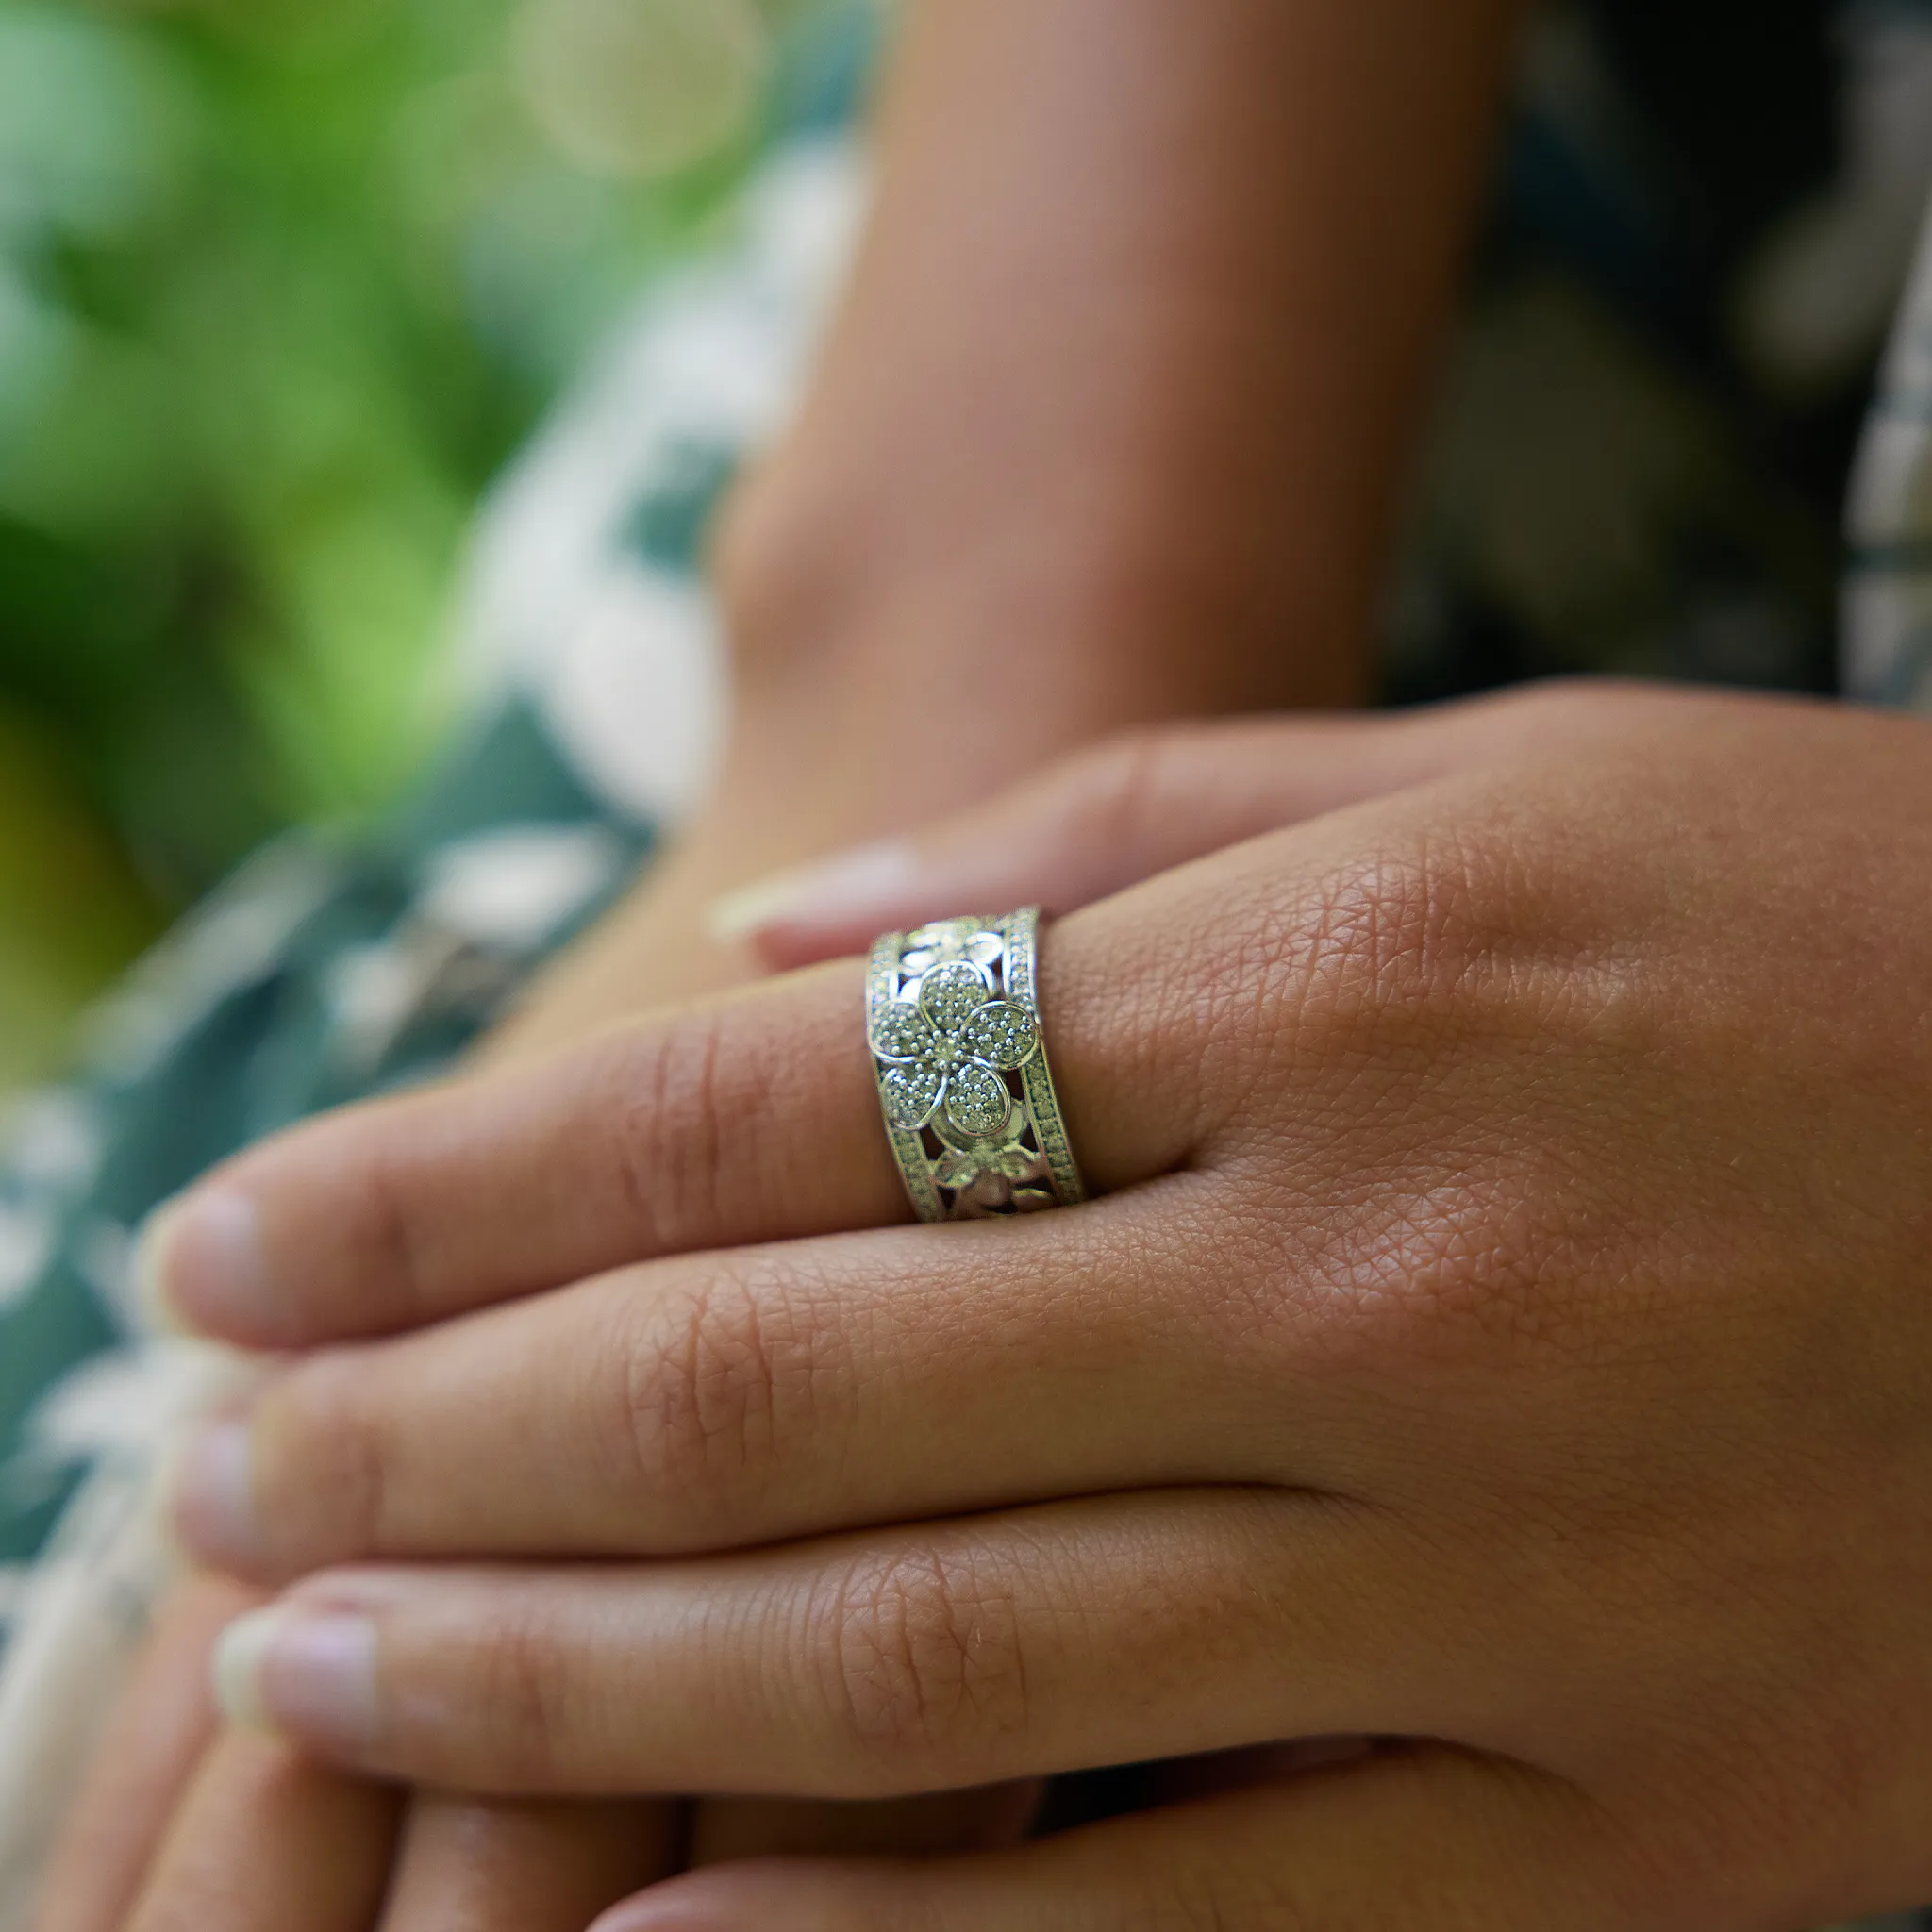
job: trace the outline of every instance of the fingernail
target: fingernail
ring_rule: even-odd
[[[169,1201],[149,1214],[137,1236],[134,1257],[134,1287],[137,1308],[149,1334],[165,1339],[176,1338],[189,1331],[173,1301],[169,1282],[175,1204]]]
[[[287,1735],[305,1742],[349,1753],[365,1750],[377,1737],[375,1624],[368,1618],[349,1612],[281,1604],[247,1614],[229,1625],[217,1642],[212,1660],[212,1687],[219,1709],[232,1724]]]
[[[161,1480],[164,1513],[172,1530],[192,1556],[214,1566],[250,1570],[262,1556],[254,1502],[251,1429],[244,1419],[225,1418],[201,1424],[175,1453]]]
[[[178,1196],[151,1214],[140,1237],[135,1264],[138,1301],[151,1325],[161,1335],[202,1332],[258,1321],[264,1302],[264,1272],[258,1215],[253,1199],[235,1189],[212,1185]]]
[[[247,1613],[225,1627],[217,1641],[211,1663],[213,1695],[220,1712],[231,1724],[259,1730],[272,1728],[261,1694],[260,1680],[263,1658],[276,1630],[278,1611],[272,1607]]]
[[[901,898],[922,876],[916,852],[909,841],[889,840],[857,847],[824,859],[777,873],[713,902],[706,916],[710,937],[721,942],[739,941],[780,921],[808,913],[814,921],[857,917],[875,904]]]

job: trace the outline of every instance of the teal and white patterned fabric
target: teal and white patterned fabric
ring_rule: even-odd
[[[142,1334],[127,1274],[134,1232],[152,1208],[227,1152],[324,1107],[437,1074],[625,883],[705,793],[727,716],[723,659],[696,560],[710,512],[734,475],[781,427],[859,226],[866,170],[855,122],[878,29],[868,0],[843,0],[812,15],[787,61],[770,141],[728,245],[650,291],[483,509],[456,605],[469,723],[436,772],[372,834],[353,841],[299,837],[262,853],[150,958],[99,1016],[85,1068],[69,1086],[19,1102],[0,1178],[0,1640],[14,1634],[0,1673],[0,1932],[19,1932],[45,1842],[167,1571],[143,1498],[158,1441],[223,1378],[218,1360]],[[1820,97],[1725,132],[1722,157],[1783,184],[1762,208],[1684,188],[1701,176],[1694,132],[1676,125],[1640,5],[1556,9],[1533,44],[1514,141],[1391,612],[1388,685],[1397,700],[1586,667],[1816,689],[1831,686],[1839,501],[1872,356],[1896,297],[1932,165],[1932,7],[1905,4],[1773,8],[1793,47],[1789,85]],[[1932,710],[1932,242],[1928,243],[1857,465],[1844,614],[1849,688],[1859,696]],[[1830,73],[1845,128],[1784,167],[1782,144],[1831,121]],[[1840,35],[1837,65],[1802,59],[1810,29]],[[1701,0],[1761,31],[1761,0]]]
[[[812,16],[779,88],[771,151],[745,197],[731,242],[651,291],[482,510],[458,602],[455,645],[469,721],[435,772],[371,834],[349,841],[302,835],[264,850],[159,948],[98,1015],[81,1076],[14,1106],[0,1179],[0,1646],[13,1633],[0,1674],[0,1932],[22,1928],[47,1840],[167,1574],[145,1498],[158,1444],[224,1380],[224,1365],[201,1349],[142,1335],[128,1274],[135,1232],[154,1207],[232,1150],[321,1108],[437,1075],[499,1014],[540,965],[608,903],[704,793],[725,720],[724,670],[696,558],[711,509],[741,463],[779,429],[855,237],[864,200],[862,161],[848,131],[876,30],[871,8],[857,0]]]

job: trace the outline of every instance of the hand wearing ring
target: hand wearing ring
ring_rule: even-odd
[[[156,1255],[174,1305],[200,1324],[258,1346],[308,1349],[183,1465],[178,1521],[204,1555],[292,1590],[228,1647],[230,1700],[341,1763],[460,1790],[889,1795],[1342,1734],[1409,1740],[1292,1780],[1267,1754],[1161,1773],[1194,1801],[974,1858],[727,1866],[645,1893],[608,1932],[900,1932],[1402,1926],[1405,1932],[1756,1932],[1932,1897],[1932,1690],[1923,1607],[1932,1562],[1932,1321],[1924,1292],[1932,790],[1923,725],[1793,703],[1557,691],[1412,720],[1204,733],[1141,765],[1155,791],[1116,821],[1159,831],[1240,766],[1282,819],[1315,805],[1311,771],[1377,772],[1383,794],[1240,845],[1056,921],[1045,941],[1055,1074],[1095,1199],[1078,1210],[939,1227],[911,1224],[858,1024],[865,972],[850,959],[624,1032],[543,1068],[358,1110],[242,1158],[175,1212]],[[1033,881],[946,881],[946,907],[1015,902]],[[1076,862],[1042,830],[1043,872]]]

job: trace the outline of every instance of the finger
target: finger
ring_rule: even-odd
[[[35,1932],[117,1932],[140,1889],[147,1866],[220,1724],[208,1688],[208,1660],[223,1628],[260,1602],[259,1593],[223,1579],[200,1577],[182,1587],[164,1607],[143,1656],[95,1755],[86,1784],[50,1863]]]
[[[1256,1356],[1252,1322],[1219,1289],[1241,1237],[1204,1175],[1177,1175],[1081,1212],[935,1229],[897,1229],[628,1270],[399,1340],[315,1355],[263,1389],[249,1411],[211,1423],[175,1465],[174,1510],[180,1536],[204,1560],[271,1582],[362,1557],[664,1555],[722,1549],[1106,1490],[1282,1478],[1280,1416],[1293,1404],[1306,1443],[1292,1479],[1317,1487],[1348,1471],[1347,1449],[1363,1432],[1330,1376]],[[1174,1311],[1191,1306],[1223,1312],[1180,1325]],[[1043,1292],[1053,1280],[1079,1284],[1081,1292]]]
[[[1374,717],[1298,717],[1186,724],[1137,731],[1075,753],[965,813],[905,840],[874,843],[778,874],[719,902],[711,920],[718,936],[745,942],[767,970],[785,970],[863,951],[877,932],[955,915],[965,909],[1038,903],[1053,913],[1068,913],[1164,871],[1269,831],[1422,783],[1503,753],[1544,716],[1570,717],[1576,701],[1512,697]]]
[[[678,1869],[678,1808],[667,1804],[496,1802],[428,1793],[412,1804],[380,1932],[579,1932],[592,1918],[625,1895]]]
[[[1231,1490],[1108,1498],[696,1562],[648,1567],[344,1572],[314,1580],[228,1633],[220,1664],[226,1706],[342,1764],[440,1787],[531,1793],[676,1792],[842,1799],[904,1795],[1307,1736],[1407,1733],[1482,1738],[1507,1669],[1484,1595],[1424,1561],[1386,1520],[1355,1507],[1276,1493]]]
[[[708,1800],[695,1806],[686,1861],[691,1868],[766,1857],[931,1857],[996,1849],[1021,1841],[1039,1809],[1042,1792],[1037,1781],[1021,1782],[887,1801],[851,1803],[761,1800]]]
[[[1710,1897],[1711,1878],[1692,1865],[1629,1859],[1607,1819],[1570,1787],[1510,1764],[1424,1746],[1203,1804],[1133,1816],[994,1855],[926,1864],[795,1862],[722,1868],[678,1879],[612,1911],[591,1932],[753,1932],[781,1924],[791,1932],[1655,1932],[1662,1925],[1771,1923]]]
[[[887,1224],[910,1214],[881,1124],[874,1064],[864,1041],[862,971],[848,961],[751,990],[728,1001],[623,1027],[552,1062],[346,1111],[255,1148],[166,1210],[142,1245],[145,1291],[185,1323],[258,1350],[303,1347],[335,1338],[388,1333],[653,1257]],[[1056,931],[1043,951],[1041,987],[1063,1105],[1091,1185],[1100,1191],[1175,1165],[1186,1154],[1194,1078],[1191,1066],[1159,1059],[1147,1038],[1121,1050],[1135,995],[1102,946],[1070,944]]]
[[[399,1805],[397,1793],[315,1765],[272,1738],[230,1733],[209,1753],[171,1827],[126,1924],[126,1932],[254,1932],[270,1925],[277,1932],[368,1932],[380,1908],[391,1863]]]
[[[891,1222],[908,1211],[881,1131],[870,1059],[863,1046],[859,969],[846,965],[679,1014],[625,1025],[554,1060],[346,1109],[248,1150],[163,1210],[144,1235],[141,1258],[143,1291],[167,1320],[254,1348],[299,1347],[335,1336],[385,1332],[659,1254]]]

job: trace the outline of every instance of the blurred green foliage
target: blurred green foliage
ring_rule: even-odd
[[[439,725],[439,630],[452,561],[470,506],[553,389],[655,260],[691,236],[718,205],[754,140],[782,0],[184,0],[173,5],[0,0],[0,1088],[58,1063],[69,1016],[175,910],[277,825],[367,812],[418,766]]]

